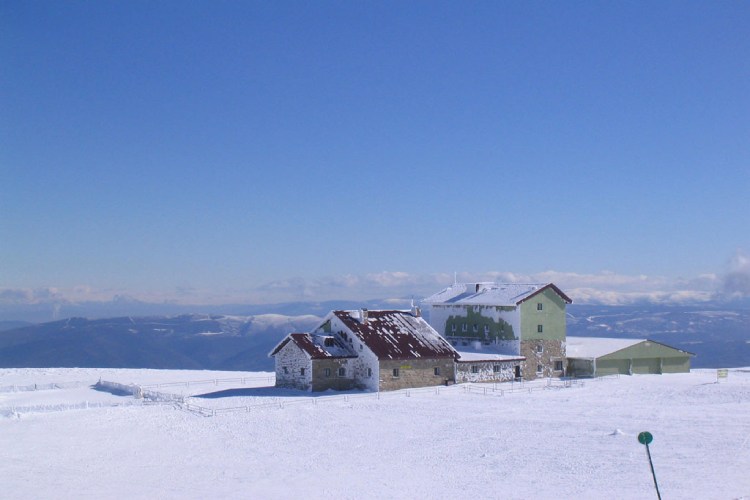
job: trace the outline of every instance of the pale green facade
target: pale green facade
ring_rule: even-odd
[[[566,335],[566,302],[552,288],[548,288],[521,303],[520,310],[521,340],[538,340],[565,341]]]

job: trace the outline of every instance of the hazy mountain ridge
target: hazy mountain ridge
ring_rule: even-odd
[[[391,301],[303,303],[299,302],[269,306],[243,306],[250,310],[266,310],[267,314],[245,315],[211,314],[184,314],[173,316],[127,316],[99,319],[73,318],[0,331],[0,367],[93,367],[249,370],[273,370],[273,362],[266,355],[287,334],[294,331],[308,331],[331,309],[367,307],[372,308],[404,308],[408,301],[400,304]],[[696,354],[693,367],[733,367],[750,365],[750,308],[719,306],[603,306],[574,304],[568,307],[567,333],[571,336],[586,336],[653,339]]]
[[[91,367],[201,369],[242,369],[265,370],[273,367],[266,355],[284,335],[293,331],[307,331],[321,319],[315,315],[293,316],[274,315],[236,316],[195,314],[175,316],[123,317],[91,320],[83,318],[73,318],[0,332],[0,367]]]

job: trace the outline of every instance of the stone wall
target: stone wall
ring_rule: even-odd
[[[298,347],[290,340],[275,356],[276,387],[292,388],[304,390],[311,390],[312,377],[312,364],[310,358]]]
[[[330,359],[318,359],[312,360],[312,391],[316,392],[328,390],[351,390],[359,387],[354,377],[352,362],[356,359],[354,358],[334,358]],[[344,376],[339,376],[338,372],[340,368],[344,368],[346,372]]]
[[[522,374],[524,379],[529,380],[544,377],[559,377],[564,375],[564,370],[555,370],[555,362],[560,362],[563,368],[565,367],[565,343],[558,340],[521,340],[521,355],[527,359],[522,365]],[[542,369],[538,370],[540,364]]]
[[[456,373],[456,383],[477,382],[499,382],[510,381],[515,378],[515,367],[521,365],[522,361],[468,361],[456,362],[455,375]]]
[[[380,379],[379,389],[383,391],[442,385],[455,382],[455,361],[451,358],[435,359],[393,360],[381,360],[379,365]],[[398,377],[393,374],[394,368],[399,370]],[[439,374],[435,375],[435,368],[439,368]]]

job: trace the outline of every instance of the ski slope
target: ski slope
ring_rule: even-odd
[[[645,449],[635,436],[646,429],[654,435],[651,451],[663,499],[750,499],[750,370],[730,370],[728,379],[716,384],[716,370],[696,370],[689,374],[651,375],[587,380],[568,388],[545,388],[546,380],[528,384],[443,387],[399,392],[316,396],[268,387],[272,373],[91,369],[0,369],[0,498],[428,498],[464,498],[472,496],[515,499],[605,498],[632,499],[656,498]],[[177,404],[145,404],[136,398],[91,389],[99,379],[142,385],[181,396],[189,403],[216,410],[215,416],[203,417]],[[56,383],[62,388],[15,391],[11,387],[26,388]]]

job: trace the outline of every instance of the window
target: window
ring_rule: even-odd
[[[346,375],[346,370],[344,367],[340,367],[338,370],[338,376],[341,377],[345,377]]]
[[[484,328],[483,329],[485,334],[488,334],[489,332],[489,325],[484,325]]]
[[[400,375],[399,368],[394,368],[393,371],[393,376],[394,378],[398,378]]]
[[[479,372],[478,366],[476,365],[472,365],[471,368],[471,373],[473,373],[475,374]]]
[[[305,375],[305,368],[300,368],[300,375],[303,376]]]
[[[435,367],[434,370],[434,375],[436,376],[440,376],[440,367]]]
[[[538,311],[542,311],[543,309],[543,303],[537,303],[537,309]]]
[[[554,370],[557,371],[562,371],[563,369],[563,362],[561,361],[555,361],[554,366]]]
[[[324,346],[327,347],[333,347],[334,345],[334,340],[332,337],[328,337],[324,339]]]
[[[451,332],[455,333],[456,331],[456,326],[455,324],[451,324]]]
[[[331,369],[329,368],[325,368],[324,371],[324,376],[327,378],[331,376]]]
[[[478,332],[478,325],[474,323],[472,328],[473,332]]]
[[[367,370],[367,376],[370,377],[372,376],[372,370],[373,369],[369,368]]]
[[[543,345],[540,344],[536,346],[536,352],[542,354],[544,350]]]
[[[500,372],[500,365],[493,365],[493,372],[496,373]]]
[[[288,374],[288,369],[285,365],[283,368],[283,370],[284,374]]]
[[[361,344],[359,344],[359,350],[362,351],[363,349],[363,345]]]
[[[543,366],[540,364],[538,364],[537,367],[537,373],[542,373],[543,371]]]
[[[543,325],[541,324],[540,323],[537,327],[537,332],[539,333],[543,333]]]
[[[461,329],[462,332],[467,332],[467,328],[468,328],[466,323],[463,323]]]

